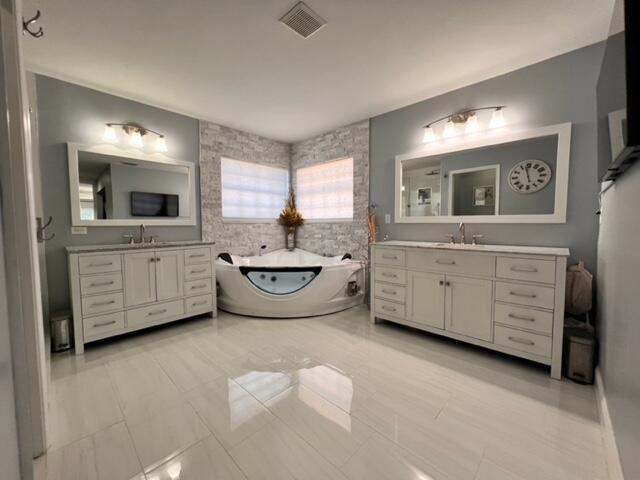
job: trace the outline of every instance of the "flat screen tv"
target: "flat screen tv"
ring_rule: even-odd
[[[142,192],[137,192],[131,191],[131,215],[145,217],[177,217],[179,214],[179,196],[174,194],[169,194]]]
[[[601,181],[616,180],[640,157],[640,3],[636,0],[617,0],[612,25],[612,33],[608,38],[597,88],[598,101],[599,173]],[[605,131],[610,142],[605,142]],[[611,143],[611,148],[607,151],[605,147]],[[619,31],[622,23],[624,29]]]

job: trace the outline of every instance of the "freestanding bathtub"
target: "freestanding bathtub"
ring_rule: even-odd
[[[241,257],[222,253],[216,261],[216,274],[219,285],[218,307],[228,312],[251,316],[285,318],[313,316],[337,312],[362,303],[364,299],[364,263],[352,260],[349,255],[330,257],[325,257],[295,248],[295,251],[279,250],[259,256]]]

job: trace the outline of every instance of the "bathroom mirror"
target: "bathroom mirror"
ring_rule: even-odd
[[[72,226],[123,226],[144,224],[149,225],[196,225],[195,210],[196,201],[195,182],[195,164],[172,159],[160,154],[152,155],[134,151],[125,151],[113,146],[84,147],[80,145],[68,143],[68,156]]]
[[[570,151],[571,123],[566,123],[537,129],[513,132],[492,132],[447,140],[427,145],[421,150],[396,157],[395,218],[396,223],[452,223],[462,221],[470,223],[565,223]]]

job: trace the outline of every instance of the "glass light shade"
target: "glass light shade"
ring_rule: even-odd
[[[443,135],[445,138],[449,138],[454,136],[457,134],[456,127],[453,121],[452,120],[448,120],[445,125]]]
[[[130,134],[130,144],[135,147],[141,148],[144,147],[144,143],[141,135],[139,131],[132,131]]]
[[[490,121],[489,128],[500,128],[505,126],[506,124],[504,116],[503,109],[499,108],[493,111],[492,117]]]
[[[436,139],[435,133],[432,127],[428,126],[424,128],[423,143],[427,143],[435,141]]]
[[[103,136],[103,141],[110,143],[114,143],[118,141],[116,133],[114,126],[106,124]]]
[[[167,152],[168,148],[167,147],[166,140],[164,136],[160,136],[156,141],[156,150],[160,152]]]
[[[480,127],[476,113],[472,113],[468,118],[466,121],[465,126],[465,133],[469,134],[472,133],[478,132],[480,129]]]

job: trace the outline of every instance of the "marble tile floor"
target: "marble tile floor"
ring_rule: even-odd
[[[217,319],[201,317],[87,347],[85,355],[53,355],[51,370],[51,449],[35,463],[38,480],[120,480],[293,479],[410,480],[444,479],[467,480],[608,480],[594,389],[565,381],[553,381],[542,366],[385,322],[372,326],[365,306],[332,315],[307,319],[279,320],[247,318],[221,312]]]

